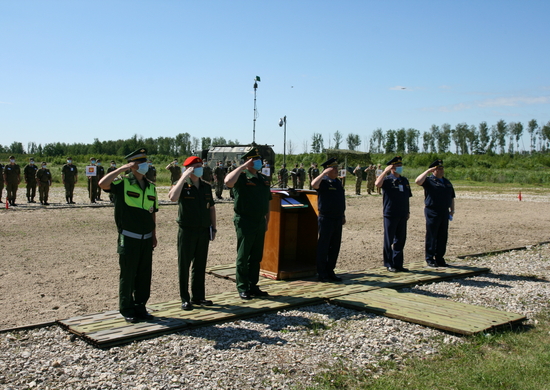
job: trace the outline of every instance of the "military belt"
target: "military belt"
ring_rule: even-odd
[[[151,238],[153,234],[152,232],[145,234],[139,234],[131,232],[126,230],[122,230],[121,234],[127,237],[133,238],[136,239],[141,239],[143,240]]]

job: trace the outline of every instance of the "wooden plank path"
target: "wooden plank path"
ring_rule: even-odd
[[[57,321],[60,325],[97,347],[104,348],[175,332],[191,327],[202,326],[256,316],[271,311],[285,310],[294,307],[317,304],[325,301],[359,310],[364,310],[395,318],[462,334],[470,334],[506,324],[523,320],[524,316],[454,302],[449,300],[417,294],[399,292],[395,289],[449,279],[460,278],[486,273],[490,269],[459,265],[447,268],[428,268],[422,263],[410,265],[408,273],[390,273],[384,268],[361,271],[337,272],[343,281],[339,283],[321,283],[312,279],[287,281],[262,278],[262,289],[269,292],[270,296],[247,301],[240,299],[236,291],[226,292],[206,297],[214,302],[214,306],[198,307],[190,311],[181,311],[181,301],[177,300],[147,305],[155,320],[132,324],[126,323],[118,311],[111,311]],[[207,272],[229,279],[234,278],[234,265],[210,267]]]

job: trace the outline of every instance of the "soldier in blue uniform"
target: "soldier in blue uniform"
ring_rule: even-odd
[[[444,168],[442,159],[438,159],[431,163],[428,170],[419,175],[415,180],[416,184],[423,186],[424,189],[425,201],[426,235],[425,242],[425,256],[428,266],[433,267],[445,267],[447,264],[444,258],[448,236],[448,224],[455,211],[455,193],[451,182],[444,177]]]
[[[269,294],[258,287],[260,264],[263,256],[264,242],[269,220],[269,203],[272,198],[269,178],[261,173],[262,159],[258,152],[257,148],[253,148],[243,156],[245,163],[236,168],[225,177],[225,183],[228,188],[233,188],[235,198],[234,203],[234,222],[237,238],[236,285],[241,299],[248,300],[254,297],[268,296]]]
[[[150,296],[150,291],[152,272],[152,253],[157,244],[155,229],[156,225],[156,219],[155,214],[158,210],[158,199],[155,185],[145,178],[148,169],[146,149],[141,148],[126,156],[128,163],[105,175],[99,183],[100,187],[107,192],[113,192],[115,196],[115,220],[118,232],[117,252],[119,256],[120,273],[119,286],[119,310],[127,322],[133,323],[154,318],[147,312],[146,304]],[[127,169],[132,171],[120,180],[115,180],[119,175],[123,174]]]
[[[325,170],[311,182],[313,189],[317,190],[318,196],[318,229],[319,235],[317,245],[317,257],[316,257],[318,277],[320,282],[341,281],[341,278],[336,275],[334,271],[340,250],[342,234],[342,228],[346,221],[345,216],[345,191],[340,180],[338,178],[338,163],[334,157],[321,164]]]
[[[412,195],[409,183],[406,177],[402,176],[403,165],[401,156],[396,156],[386,164],[388,165],[383,172],[376,180],[375,185],[383,190],[384,241],[384,248],[383,252],[384,266],[391,272],[406,272],[409,270],[403,267],[404,260],[403,251],[406,242],[407,222],[410,216],[409,199]]]

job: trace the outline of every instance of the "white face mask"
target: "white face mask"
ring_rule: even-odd
[[[138,166],[137,172],[143,175],[145,175],[146,174],[148,170],[148,166],[147,162],[142,162],[144,163],[139,163]]]
[[[15,163],[15,159],[10,159],[10,163]]]
[[[48,167],[46,165],[42,165],[42,168],[45,169]]]

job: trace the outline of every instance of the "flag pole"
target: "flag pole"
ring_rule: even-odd
[[[257,81],[261,81],[259,76],[256,76],[254,80],[254,86],[253,84],[254,92],[254,108],[253,127],[253,142],[251,143],[255,144],[255,128],[257,116],[256,96],[256,92],[258,87]]]

